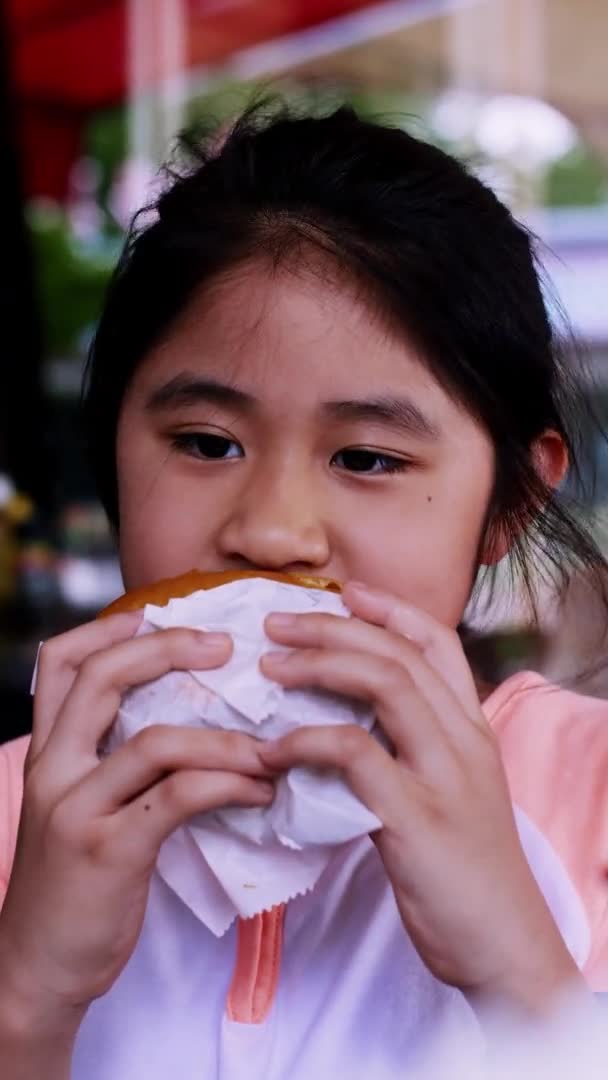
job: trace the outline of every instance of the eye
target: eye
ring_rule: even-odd
[[[360,448],[340,450],[332,459],[332,463],[336,463],[339,467],[355,473],[367,475],[380,475],[404,471],[411,464],[408,460],[399,458],[376,451]]]
[[[212,433],[196,432],[179,434],[173,437],[172,442],[173,447],[180,452],[202,460],[212,460],[217,461],[238,458],[244,456],[242,449],[238,443],[226,437]]]

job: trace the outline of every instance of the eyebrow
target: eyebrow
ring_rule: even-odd
[[[390,427],[404,434],[436,441],[440,436],[440,429],[410,398],[390,395],[383,395],[369,399],[357,399],[325,402],[321,407],[322,414],[329,419],[340,421],[368,422]],[[254,396],[240,389],[212,378],[202,378],[185,373],[181,373],[153,391],[146,401],[146,410],[155,413],[181,407],[192,407],[206,402],[234,409],[242,414],[254,412],[260,402]]]
[[[430,440],[437,440],[441,434],[439,428],[414,402],[407,398],[386,395],[370,399],[328,402],[323,405],[323,412],[332,419],[376,423],[395,429],[406,435],[419,437]]]
[[[242,412],[252,411],[257,403],[253,396],[237,388],[210,378],[203,379],[182,372],[152,392],[146,402],[146,411],[159,412],[179,407],[190,407],[203,403],[209,403],[232,407]]]

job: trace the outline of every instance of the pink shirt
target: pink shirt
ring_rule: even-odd
[[[608,702],[580,695],[549,684],[539,675],[527,672],[514,676],[497,689],[485,703],[484,710],[498,738],[514,802],[522,808],[543,833],[560,857],[584,904],[590,926],[592,949],[584,971],[590,986],[597,991],[608,992]]]

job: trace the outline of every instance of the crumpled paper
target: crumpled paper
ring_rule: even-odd
[[[280,648],[264,634],[263,620],[270,611],[294,612],[323,611],[346,617],[350,614],[336,593],[264,579],[244,579],[169,602],[165,607],[146,606],[139,634],[176,626],[230,632],[234,642],[234,654],[224,667],[209,671],[173,672],[126,693],[102,752],[110,752],[143,728],[158,723],[236,730],[264,740],[274,739],[301,725],[358,724],[370,731],[375,719],[368,705],[322,691],[285,689],[261,674],[258,661],[265,652]],[[312,889],[337,846],[381,827],[381,822],[355,797],[338,774],[296,766],[277,780],[274,802],[268,808],[230,808],[200,814],[174,832],[162,845],[156,867],[164,880],[215,935],[222,936],[236,916],[249,917]]]

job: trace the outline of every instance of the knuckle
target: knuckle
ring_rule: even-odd
[[[79,828],[79,822],[75,817],[69,804],[60,800],[48,811],[46,821],[46,831],[48,836],[64,845],[73,846],[78,836]]]
[[[151,767],[161,766],[166,760],[170,752],[172,742],[170,729],[162,725],[152,725],[142,729],[131,738],[130,743],[137,756],[147,763]]]
[[[51,639],[45,642],[41,645],[38,653],[37,662],[38,681],[45,679],[59,668],[66,664],[64,637],[63,635]]]
[[[217,794],[225,803],[230,804],[232,801],[245,804],[252,800],[256,801],[259,795],[260,790],[257,781],[253,778],[234,773],[224,773],[218,779]]]
[[[309,616],[310,626],[321,647],[326,647],[333,639],[334,622],[332,616],[322,613],[316,613]]]
[[[257,783],[254,779],[238,775],[226,779],[224,797],[227,802],[233,800],[246,803],[250,800],[257,800],[260,790]]]
[[[75,670],[78,664],[75,658],[79,652],[78,645],[79,637],[77,636],[82,628],[77,628],[51,638],[40,645],[37,658],[37,676],[38,682],[47,678],[56,676],[58,672],[66,669]]]
[[[50,795],[48,782],[45,776],[44,770],[37,761],[26,768],[24,776],[23,803],[27,810],[37,816],[46,814]]]
[[[369,737],[364,729],[355,725],[346,725],[340,732],[340,739],[342,752],[345,759],[351,761],[360,757],[367,752],[369,745]]]
[[[387,694],[402,694],[412,689],[414,685],[413,679],[409,673],[402,665],[395,661],[390,659],[385,659],[380,662],[380,677],[382,687]]]
[[[93,653],[86,657],[80,666],[79,677],[82,680],[95,685],[101,684],[106,676],[106,666],[102,653]]]
[[[181,775],[178,773],[173,773],[164,780],[161,788],[162,794],[162,800],[166,808],[169,812],[178,813],[187,808],[189,803],[189,790],[192,786],[188,775]]]
[[[112,851],[112,846],[106,831],[99,822],[93,822],[78,834],[78,844],[79,850],[84,857],[89,861],[99,863],[108,861]]]
[[[234,731],[225,731],[220,733],[221,738],[222,748],[229,760],[241,756],[245,743],[246,736],[242,733]]]
[[[285,754],[290,755],[296,758],[301,754],[306,754],[310,747],[311,733],[314,740],[317,730],[304,728],[296,728],[289,731],[280,738],[281,745]]]
[[[229,801],[233,796],[237,796],[248,790],[253,781],[243,775],[236,773],[232,773],[227,770],[217,770],[213,776],[213,790],[217,800],[224,800]]]

